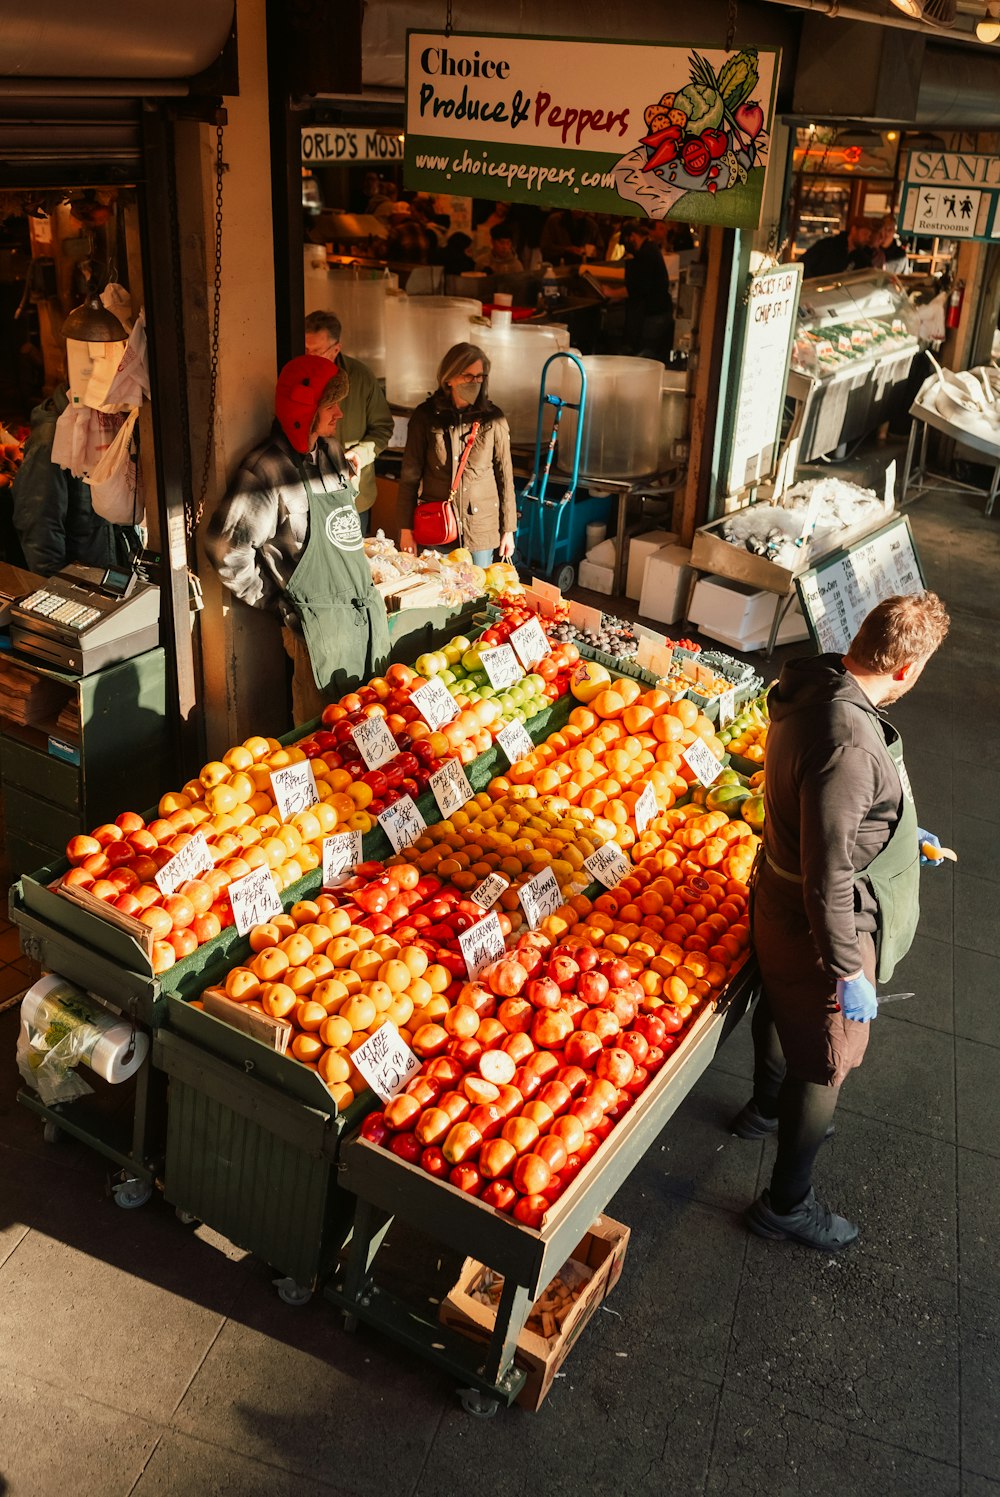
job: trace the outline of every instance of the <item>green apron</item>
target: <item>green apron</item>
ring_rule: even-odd
[[[373,583],[351,486],[316,494],[302,464],[299,469],[308,499],[309,527],[305,548],[284,590],[299,616],[317,688],[332,699],[383,670],[389,651],[388,625],[384,604]]]
[[[903,760],[902,743],[899,732],[883,721],[887,748],[899,775],[903,794],[901,815],[887,845],[856,878],[868,883],[878,904],[878,924],[876,933],[877,977],[882,983],[890,979],[896,965],[910,949],[919,920],[919,882],[920,874],[917,818],[910,784]]]
[[[899,776],[902,792],[902,812],[887,844],[868,866],[857,873],[854,882],[867,882],[877,903],[877,926],[875,936],[878,980],[884,982],[890,979],[897,964],[910,950],[919,919],[919,864],[918,827],[911,787],[903,760],[901,736],[893,727],[883,720],[886,747]],[[762,841],[750,877],[750,907],[752,919],[755,883],[762,859],[781,878],[792,884],[802,885],[802,877],[781,867],[771,858]]]

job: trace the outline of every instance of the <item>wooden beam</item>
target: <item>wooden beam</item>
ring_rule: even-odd
[[[691,389],[692,403],[687,481],[674,519],[683,545],[690,545],[696,528],[705,521],[712,495],[716,427],[720,416],[719,389],[728,343],[728,331],[725,314],[728,304],[734,232],[714,227],[707,230],[702,256],[706,276],[697,325],[697,342],[692,356],[693,366]]]

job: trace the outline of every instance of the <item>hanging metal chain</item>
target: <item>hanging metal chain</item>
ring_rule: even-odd
[[[188,534],[193,537],[203,516],[208,491],[214,447],[220,346],[223,205],[223,177],[227,168],[223,158],[224,133],[222,125],[216,125],[216,176],[215,205],[214,260],[212,288],[213,300],[210,339],[210,369],[204,458],[199,493],[193,509],[188,511],[187,522]]]
[[[451,36],[453,28],[453,0],[446,0],[445,36]]]
[[[738,7],[737,0],[728,0],[727,19],[727,25],[725,47],[727,53],[732,51],[734,47],[738,18]]]

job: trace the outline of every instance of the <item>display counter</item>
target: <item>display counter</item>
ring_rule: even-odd
[[[793,431],[799,442],[798,462],[810,462],[870,432],[904,408],[909,371],[920,346],[913,307],[895,278],[879,271],[858,271],[835,278],[816,278],[802,284],[787,392],[800,406]]]

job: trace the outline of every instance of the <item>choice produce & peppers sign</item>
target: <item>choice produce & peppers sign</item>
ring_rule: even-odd
[[[776,49],[710,50],[624,43],[412,31],[408,34],[405,181],[413,189],[754,229],[760,222],[780,54]]]

